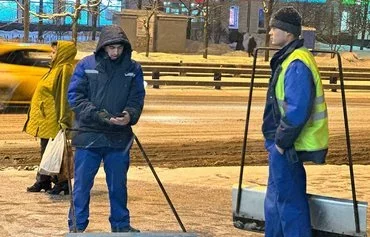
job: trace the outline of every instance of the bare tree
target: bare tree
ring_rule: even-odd
[[[368,22],[368,18],[369,4],[369,0],[363,0],[362,5],[363,3],[363,13],[361,35],[361,44],[360,48],[362,51],[365,46],[365,36],[368,26],[367,28]]]
[[[28,0],[24,0],[24,9],[23,14],[24,20],[23,18],[24,31],[24,35],[23,40],[24,42],[28,42],[29,40],[29,34],[30,16],[30,1]]]
[[[337,50],[340,45],[340,24],[337,23],[340,22],[342,8],[338,1],[334,0],[330,0],[323,4],[311,4],[305,3],[297,4],[296,7],[302,15],[303,21],[303,26],[309,26],[315,28],[316,39],[324,43],[329,44],[331,50]]]
[[[92,6],[94,7],[90,7],[90,10],[92,22],[92,39],[90,39],[94,41],[96,40],[97,24],[98,17],[99,13],[99,6]]]
[[[157,50],[156,49],[156,37],[157,21],[157,17],[160,6],[160,2],[157,0],[149,0],[149,5],[145,6],[146,12],[146,14],[144,18],[142,23],[145,30],[145,41],[146,57],[149,57],[150,45],[150,40],[152,37],[153,43],[153,51]],[[152,36],[151,33],[151,28],[152,30]]]
[[[28,16],[28,24],[26,25],[27,20],[26,17],[28,15],[26,14],[31,14],[40,19],[57,19],[66,17],[70,17],[72,20],[72,38],[73,42],[77,43],[78,20],[80,16],[80,12],[83,10],[90,11],[88,10],[92,8],[100,5],[102,0],[88,0],[86,4],[82,4],[81,5],[80,0],[76,0],[75,6],[74,7],[73,12],[62,11],[57,13],[49,14],[44,13],[40,14],[30,11],[29,10],[29,0],[24,0],[24,4],[21,4],[18,0],[14,0],[22,10],[24,13],[25,18],[24,21],[24,26],[25,24],[24,31],[24,41],[28,42],[29,28],[29,15]]]
[[[213,43],[218,44],[220,43],[222,37],[226,36],[228,33],[227,26],[223,25],[226,23],[224,23],[225,15],[229,16],[229,9],[223,0],[219,1],[212,1],[209,7],[209,27],[208,31],[209,33],[209,37],[210,41],[212,39]]]
[[[270,29],[269,23],[271,18],[274,4],[275,0],[263,0],[263,4],[265,16],[265,26],[266,30],[265,43],[265,47],[269,47],[270,43],[270,37],[269,33]],[[263,60],[268,61],[269,59],[269,50],[266,50],[265,53],[265,59]]]
[[[352,4],[345,4],[344,7],[344,11],[347,13],[343,18],[347,25],[347,31],[349,36],[350,52],[354,51],[353,50],[354,40],[357,39],[358,34],[361,32],[362,24],[362,17],[361,4],[357,4],[356,3]]]
[[[339,31],[339,26],[338,22],[340,17],[339,13],[339,9],[338,5],[336,1],[326,1],[325,3],[321,3],[301,2],[292,3],[291,5],[298,10],[302,17],[302,26],[306,27],[310,27],[315,30],[316,38],[329,44],[333,48],[337,48],[338,39],[337,35]]]
[[[179,2],[183,5],[181,6],[186,8],[186,15],[188,16],[187,25],[186,38],[189,39],[191,38],[191,29],[192,25],[191,22],[192,20],[194,15],[198,17],[201,15],[204,8],[204,1],[200,4],[192,5],[193,1],[191,0],[179,0]]]
[[[209,35],[209,4],[209,0],[206,0],[205,11],[204,29],[204,49],[203,58],[207,59],[208,55],[208,51]]]
[[[92,17],[91,16],[92,22],[92,36],[91,40],[95,41],[96,39],[97,27],[98,17],[100,14],[102,12],[109,7],[109,3],[111,2],[108,2],[108,5],[102,8],[101,6],[102,6],[101,4],[99,5],[90,6],[89,11],[90,12]]]
[[[38,41],[41,42],[43,41],[43,28],[42,30],[43,23],[43,19],[41,18],[39,18],[38,27]],[[39,5],[39,14],[43,14],[44,8],[43,10],[44,6],[44,1],[42,0],[40,0]]]
[[[80,17],[80,13],[83,8],[80,8],[81,4],[81,0],[75,0],[74,13],[72,18],[71,16],[72,22],[72,39],[75,44],[77,43],[78,33],[78,20]]]

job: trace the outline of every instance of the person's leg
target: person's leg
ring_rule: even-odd
[[[302,161],[300,161],[293,163],[289,161],[284,155],[281,155],[274,146],[271,150],[271,156],[270,163],[272,175],[274,181],[276,194],[275,196],[276,200],[278,213],[280,218],[280,222],[284,237],[292,237],[296,236],[305,237],[312,237],[311,230],[310,216],[307,196],[306,191],[306,176]]]
[[[51,176],[47,175],[39,174],[41,173],[37,172],[36,177],[36,181],[32,186],[28,187],[27,188],[27,192],[39,192],[42,190],[46,191],[45,192],[51,189]],[[41,158],[42,157],[45,151],[46,147],[48,143],[48,139],[41,138],[40,141]]]
[[[89,212],[90,192],[93,185],[95,176],[98,170],[101,163],[102,156],[99,149],[88,149],[76,148],[75,155],[74,183],[73,188],[73,199],[76,221],[77,230],[84,231],[88,224]],[[70,207],[68,222],[69,228],[72,232],[73,228],[73,221],[72,211]]]
[[[129,211],[127,207],[127,174],[129,167],[129,160],[130,160],[128,152],[124,153],[124,151],[120,149],[107,149],[103,159],[104,159],[104,167],[106,175],[106,180],[109,192],[110,206],[110,215],[109,220],[111,224],[111,228],[113,232],[120,232],[127,231],[130,227],[130,220]]]
[[[274,172],[271,170],[275,168],[271,164],[274,158],[270,152],[269,154],[269,174],[266,194],[264,203],[265,225],[265,236],[268,237],[283,237],[283,233],[281,223],[279,212],[277,204],[277,188],[275,182]]]

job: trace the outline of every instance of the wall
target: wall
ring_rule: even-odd
[[[126,16],[124,22],[122,16],[123,15],[117,15],[116,13],[113,17],[113,23],[121,26],[125,32],[129,40],[132,45],[133,48],[134,46],[134,42],[136,42],[136,33],[137,29],[136,28],[137,16],[133,15],[128,15]]]
[[[186,45],[186,31],[187,17],[183,16],[160,13],[157,16],[157,28],[155,31],[155,20],[153,15],[150,20],[150,51],[184,53]],[[134,50],[138,52],[142,52],[146,50],[146,34],[145,29],[143,26],[144,21],[147,20],[149,12],[142,10],[137,10],[127,9],[115,15],[113,19],[113,23],[120,25],[126,33],[131,43]],[[152,37],[156,34],[156,38]]]
[[[177,17],[159,16],[158,19],[157,45],[157,50],[160,52],[164,52],[183,53],[185,52],[186,44],[186,31],[187,23],[186,18],[181,17]]]

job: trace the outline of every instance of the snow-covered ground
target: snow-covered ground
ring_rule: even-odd
[[[352,51],[354,53],[361,59],[370,59],[370,49],[365,47],[364,47],[362,51],[359,46],[353,46]],[[318,42],[317,44],[316,42],[316,48],[318,49],[327,50],[331,50],[330,45]],[[343,53],[345,52],[349,52],[350,50],[350,46],[348,45],[340,45],[338,46],[337,47],[339,52]]]

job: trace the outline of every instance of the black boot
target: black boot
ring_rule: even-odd
[[[127,226],[129,227],[119,228],[112,228],[112,232],[139,232],[141,231],[137,229],[132,227],[133,226]]]
[[[39,191],[44,190],[46,192],[51,189],[51,183],[49,182],[40,182],[36,181],[32,186],[28,187],[27,188],[27,192],[41,192]]]
[[[64,195],[69,195],[69,192],[68,181],[66,181],[59,183],[54,185],[54,186],[51,190],[47,191],[48,194],[55,195],[59,195],[63,190]]]

